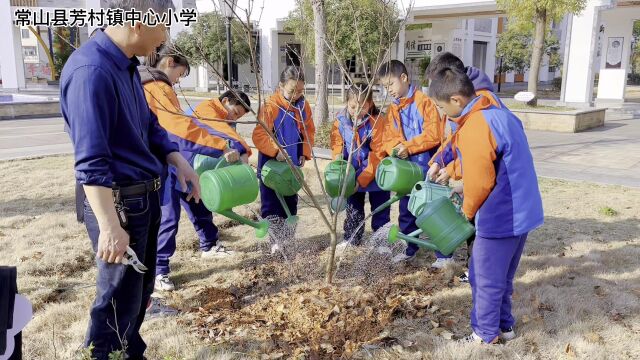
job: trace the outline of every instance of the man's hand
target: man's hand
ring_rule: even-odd
[[[440,169],[437,176],[435,180],[435,182],[441,185],[448,185],[450,177],[446,169]]]
[[[337,160],[343,160],[343,155],[341,154],[336,154],[333,159],[334,161]]]
[[[96,257],[108,263],[120,263],[129,243],[129,235],[122,227],[115,209],[113,194],[113,190],[110,188],[99,186],[84,185],[83,188],[90,206],[96,217],[100,231],[97,250]]]
[[[276,160],[282,162],[286,161],[286,156],[282,151],[278,151],[278,153],[276,157]]]
[[[306,160],[305,156],[300,156],[299,159],[299,165],[300,163],[299,167],[304,167],[304,166],[306,162]]]
[[[188,201],[195,198],[196,203],[199,203],[201,194],[200,189],[199,178],[197,174],[190,165],[177,151],[167,156],[167,162],[175,167],[177,171],[177,178],[182,189],[188,190],[190,185],[190,189],[189,194],[186,199]]]
[[[109,226],[100,227],[100,232],[98,242],[97,257],[108,263],[121,263],[130,241],[129,234],[118,224],[114,224]]]
[[[249,160],[248,155],[245,153],[240,156],[240,161],[245,164],[248,164]]]
[[[458,195],[463,195],[463,185],[458,185],[452,188],[452,194],[455,193],[460,194]]]
[[[402,143],[397,145],[393,148],[394,152],[398,158],[403,159],[404,159],[408,158],[409,154],[407,147],[403,144]]]
[[[430,181],[435,181],[439,173],[441,168],[439,164],[436,162],[434,162],[430,167],[428,171],[427,172],[427,179],[432,180]]]
[[[223,156],[227,163],[231,164],[236,162],[240,160],[240,156],[239,152],[235,149],[231,148],[226,148],[228,149],[224,150]]]

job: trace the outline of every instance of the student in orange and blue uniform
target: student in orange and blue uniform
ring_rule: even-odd
[[[378,73],[379,82],[394,99],[388,109],[383,148],[385,155],[391,155],[395,152],[399,158],[409,160],[417,164],[426,172],[430,158],[441,143],[442,137],[441,124],[442,120],[433,101],[427,96],[410,83],[407,70],[404,64],[397,60],[393,60],[382,65]],[[408,209],[409,196],[400,199],[399,227],[403,233],[408,234],[416,230],[415,218]],[[405,261],[413,258],[418,249],[417,245],[408,243],[406,252],[393,258],[393,262]]]
[[[304,74],[302,69],[296,66],[288,66],[282,71],[277,92],[261,107],[258,117],[276,137],[277,141],[289,157],[295,166],[303,167],[307,159],[311,160],[315,134],[315,127],[313,122],[311,108],[303,96],[304,88]],[[274,191],[264,185],[260,180],[261,216],[272,223],[271,229],[280,232],[285,229],[283,220],[286,214]],[[259,151],[258,166],[259,175],[263,166],[268,160],[286,161],[286,156],[279,149],[266,131],[261,125],[257,125],[254,130],[252,138],[255,146]],[[298,195],[284,197],[285,202],[293,215],[297,214]],[[275,239],[271,238],[271,253],[277,252],[280,248]]]
[[[444,68],[452,68],[465,73],[473,83],[477,95],[482,95],[489,99],[492,104],[499,108],[506,107],[494,92],[493,83],[485,73],[481,70],[472,66],[466,67],[460,58],[449,52],[445,52],[436,56],[431,62],[426,70],[425,74],[427,78],[431,78],[433,74]],[[459,161],[453,161],[448,164],[440,164],[445,166],[437,175],[436,182],[443,184],[447,184],[450,178],[457,180],[461,180],[461,167]],[[453,262],[453,254],[446,256],[437,251],[435,253],[437,259],[431,266],[434,268],[443,268],[447,264]],[[455,132],[457,125],[454,121],[447,119],[447,123],[450,125],[451,133]],[[448,136],[441,146],[445,146],[447,151],[451,151],[450,144],[450,136]],[[469,258],[473,241],[473,237],[467,240]],[[466,274],[462,279],[467,282],[468,278]]]
[[[226,123],[220,122],[218,127],[224,130],[219,131],[209,123],[205,123],[182,112],[175,92],[172,86],[188,73],[189,67],[187,59],[168,46],[164,46],[146,60],[149,66],[140,68],[141,77],[149,107],[158,116],[160,124],[168,131],[172,140],[178,144],[182,156],[192,164],[196,154],[201,154],[214,157],[224,156],[229,162],[237,161],[241,155],[249,152],[248,147],[234,131],[228,131]],[[169,279],[170,268],[169,261],[176,249],[176,239],[182,204],[198,235],[203,258],[228,256],[233,254],[218,242],[218,229],[213,223],[212,213],[201,203],[187,200],[186,192],[176,180],[174,169],[170,167],[168,176],[162,192],[162,216],[158,239],[158,245],[155,286],[156,290],[173,291],[176,285]],[[230,121],[245,114],[245,109],[228,111],[223,108],[213,114],[211,118],[227,119],[228,114],[232,114]],[[229,141],[233,146],[228,146]]]
[[[452,150],[448,155],[444,152],[437,153],[429,173],[436,174],[442,163],[448,163],[454,159],[441,159],[447,156],[459,154],[462,167],[463,193],[462,212],[467,219],[475,218],[476,238],[470,261],[469,278],[472,290],[471,326],[474,332],[465,340],[474,342],[495,343],[502,339],[509,340],[515,337],[514,325],[515,320],[511,312],[511,297],[513,290],[513,281],[528,233],[542,225],[544,221],[542,203],[532,157],[522,124],[518,118],[506,109],[493,106],[489,98],[476,94],[473,84],[466,74],[450,68],[444,68],[433,75],[429,91],[440,109],[458,125],[452,139]]]
[[[356,84],[347,91],[347,107],[337,114],[331,133],[331,147],[333,158],[348,160],[351,153],[351,163],[356,172],[357,192],[347,199],[346,218],[344,222],[344,242],[338,246],[344,248],[349,244],[360,245],[364,231],[364,226],[360,226],[365,217],[365,195],[368,195],[372,211],[390,199],[390,193],[379,188],[375,180],[375,174],[382,155],[383,138],[385,122],[373,101],[373,91],[365,84]],[[388,207],[382,211],[372,216],[371,225],[374,232],[390,221],[390,208]]]

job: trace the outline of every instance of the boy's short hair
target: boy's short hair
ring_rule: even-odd
[[[466,74],[466,73],[453,68],[443,68],[433,74],[429,88],[429,96],[441,101],[450,101],[451,97],[456,95],[471,98],[475,97],[475,90],[472,82]]]
[[[440,71],[441,69],[446,68],[456,69],[460,72],[465,72],[465,66],[462,60],[455,55],[450,52],[444,52],[434,57],[427,68],[425,72],[425,77],[430,78],[436,73]]]
[[[378,79],[385,78],[383,77],[391,76],[399,78],[403,74],[409,75],[406,66],[401,61],[397,60],[392,60],[381,65],[380,69],[378,70],[377,75]]]
[[[224,98],[228,98],[229,104],[234,105],[240,105],[244,108],[246,112],[251,112],[251,103],[249,98],[247,94],[241,91],[234,91],[228,90],[218,97],[219,101],[222,101]]]

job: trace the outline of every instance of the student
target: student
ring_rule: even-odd
[[[390,193],[379,188],[375,180],[376,169],[381,160],[384,129],[384,120],[373,101],[373,91],[365,84],[355,84],[347,91],[347,107],[337,114],[332,128],[331,137],[331,147],[333,158],[347,160],[351,154],[351,163],[355,170],[358,191],[347,199],[347,211],[344,223],[344,242],[338,246],[344,248],[350,243],[354,245],[360,245],[364,231],[364,226],[360,226],[365,217],[364,207],[366,193],[368,196],[372,211],[390,199]],[[372,216],[371,225],[374,232],[390,221],[390,207]]]
[[[407,70],[404,64],[397,60],[393,60],[382,65],[377,75],[380,83],[395,100],[389,105],[383,145],[385,157],[396,153],[399,158],[409,160],[419,165],[425,173],[432,153],[437,149],[442,140],[441,119],[433,101],[410,83]],[[408,210],[409,197],[404,197],[400,202],[399,226],[403,233],[408,234],[416,230],[415,218]],[[419,246],[409,243],[406,252],[398,255],[392,259],[393,263],[413,259]]]
[[[282,71],[277,91],[260,110],[258,116],[275,136],[278,142],[288,155],[295,166],[303,167],[306,161],[311,159],[315,133],[315,127],[313,122],[311,109],[303,96],[305,80],[303,70],[296,66],[288,66]],[[280,235],[285,229],[284,220],[286,214],[274,191],[264,185],[260,180],[261,216],[272,223],[271,229]],[[262,126],[258,124],[254,129],[252,139],[259,152],[258,165],[258,174],[260,174],[263,165],[269,160],[286,161],[286,156],[279,149]],[[298,195],[283,197],[292,215],[297,214]],[[271,247],[271,252],[276,253],[280,248],[276,240],[270,237]]]
[[[139,68],[146,98],[150,108],[158,117],[160,124],[169,132],[170,136],[179,146],[181,154],[192,164],[196,153],[214,157],[224,156],[230,162],[238,161],[241,153],[247,153],[246,149],[237,138],[226,133],[214,131],[197,120],[183,114],[173,86],[190,71],[187,59],[169,46],[162,46],[153,54],[147,58],[147,66]],[[170,268],[169,260],[175,252],[181,204],[198,234],[202,258],[223,257],[233,254],[218,242],[218,228],[213,224],[211,212],[203,204],[187,200],[187,193],[176,180],[174,168],[170,168],[162,194],[162,215],[158,238],[158,248],[155,285],[156,290],[173,291],[176,285],[169,279]],[[231,139],[233,145],[230,149],[226,142]],[[226,113],[217,114],[222,118]]]
[[[493,84],[487,75],[481,70],[471,66],[466,67],[460,58],[449,52],[445,52],[436,56],[431,62],[426,70],[425,75],[430,78],[441,69],[446,68],[452,68],[467,74],[467,75],[472,82],[477,95],[482,95],[488,98],[495,107],[505,107],[501,100],[494,94]],[[448,164],[440,164],[445,166],[437,175],[434,181],[443,184],[447,184],[450,178],[457,180],[461,180],[461,166],[459,159]],[[453,254],[446,256],[436,251],[435,254],[437,259],[431,266],[435,268],[442,268],[448,264],[453,262]],[[473,242],[473,237],[467,240],[468,249],[467,254],[469,259]],[[457,124],[449,119],[448,120],[451,130],[451,134],[455,131]],[[450,151],[450,137],[440,146],[448,146],[447,150]],[[466,273],[462,280],[467,282],[468,278]]]
[[[514,325],[515,321],[511,313],[511,297],[513,290],[513,281],[528,233],[543,224],[542,203],[532,157],[522,123],[509,110],[496,108],[486,96],[476,94],[473,84],[466,74],[454,69],[444,68],[434,74],[428,92],[442,111],[459,126],[452,139],[453,152],[461,156],[462,174],[464,183],[462,211],[467,219],[475,218],[476,236],[473,252],[471,256],[469,277],[472,289],[472,301],[471,324],[473,332],[466,340],[474,342],[495,343],[501,338],[509,340],[515,337]],[[430,172],[437,170],[442,162],[451,159],[440,159],[445,153],[441,151],[434,156],[435,161]]]

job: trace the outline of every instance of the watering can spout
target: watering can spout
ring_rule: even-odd
[[[372,215],[374,215],[382,211],[390,206],[404,197],[404,195],[399,194],[395,194],[397,195],[393,195],[389,200],[382,204],[372,211]]]
[[[418,247],[426,248],[433,251],[437,251],[439,250],[436,245],[433,244],[428,241],[420,239],[417,236],[423,231],[419,229],[412,233],[408,235],[401,233],[398,226],[394,224],[391,227],[388,234],[388,243],[392,244],[396,243],[400,239],[405,241],[420,246]]]
[[[224,210],[217,213],[231,219],[235,220],[241,223],[255,228],[256,237],[261,238],[265,237],[267,235],[269,227],[269,222],[266,220],[257,221],[253,221],[240,215],[236,213],[231,210]]]

